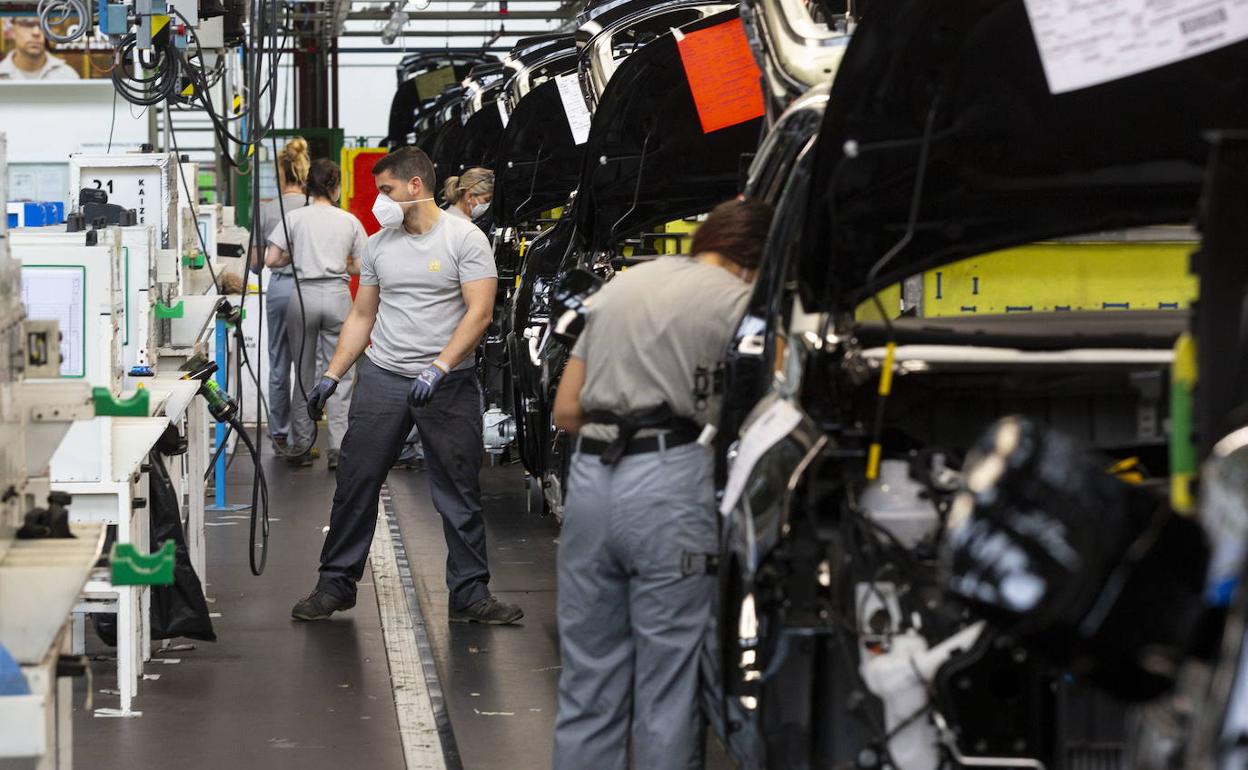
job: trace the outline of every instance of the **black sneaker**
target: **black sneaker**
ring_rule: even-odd
[[[523,618],[524,612],[519,606],[503,602],[491,595],[461,610],[452,610],[449,615],[450,622],[478,623],[496,625],[512,624]]]
[[[315,590],[307,597],[299,601],[293,608],[291,614],[294,619],[304,621],[326,620],[335,612],[348,610],[354,607],[356,603],[354,599],[348,600],[341,599],[327,592]]]
[[[335,449],[329,449],[327,452],[327,458],[328,470],[332,471],[338,468],[340,451]]]
[[[286,454],[283,458],[287,464],[296,467],[308,467],[313,465],[314,454],[311,452],[306,452],[297,455],[291,454]]]

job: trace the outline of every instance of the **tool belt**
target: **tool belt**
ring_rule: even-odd
[[[578,450],[587,454],[598,455],[603,465],[614,465],[621,457],[658,451],[664,448],[673,448],[696,442],[700,435],[701,427],[692,419],[675,415],[666,403],[653,408],[621,415],[603,410],[595,410],[588,413],[589,423],[615,426],[618,430],[618,437],[610,443],[581,437]],[[636,432],[649,429],[666,431],[665,435],[659,435],[637,438]]]

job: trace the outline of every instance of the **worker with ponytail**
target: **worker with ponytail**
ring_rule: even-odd
[[[284,227],[280,224],[268,236],[267,266],[276,267],[293,264],[299,296],[288,305],[286,320],[287,339],[298,369],[301,386],[294,390],[287,462],[296,466],[311,466],[315,424],[328,405],[328,468],[337,470],[340,448],[346,429],[354,370],[349,368],[338,378],[316,378],[317,350],[329,361],[337,346],[338,336],[353,304],[348,285],[350,275],[359,273],[359,260],[363,257],[368,237],[356,216],[338,206],[341,189],[341,173],[338,166],[325,158],[313,162],[304,185],[309,204],[288,216]]]
[[[446,211],[451,215],[466,219],[475,220],[484,214],[492,200],[494,181],[494,172],[486,168],[475,167],[467,170],[461,175],[449,177],[444,185],[443,196],[448,205]]]
[[[290,426],[291,381],[292,356],[287,337],[286,322],[287,310],[295,291],[292,267],[285,266],[271,270],[265,290],[265,321],[268,326],[268,431],[278,454],[285,454]],[[260,248],[252,251],[252,269],[258,273],[263,266],[265,244],[270,233],[282,224],[282,217],[305,205],[307,200],[304,189],[311,164],[307,141],[301,137],[294,137],[278,154],[277,162],[280,197],[266,201],[261,205],[256,225]]]

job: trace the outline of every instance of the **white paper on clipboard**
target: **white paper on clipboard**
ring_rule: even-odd
[[[555,76],[556,82],[567,120],[570,129],[576,145],[584,144],[588,139],[592,118],[585,103],[578,79],[575,74]]]
[[[27,317],[36,320],[55,320],[59,323],[61,360],[60,375],[64,377],[85,377],[84,325],[86,293],[84,267],[70,265],[62,266],[25,265],[21,269],[21,294]]]
[[[729,475],[720,507],[721,515],[728,515],[732,511],[743,492],[753,468],[766,452],[795,429],[801,422],[802,414],[791,402],[782,399],[774,402],[754,421],[743,435],[738,446],[738,454]]]
[[[1051,92],[1061,94],[1123,78],[1196,56],[1248,38],[1248,3],[1243,0],[1024,0]]]

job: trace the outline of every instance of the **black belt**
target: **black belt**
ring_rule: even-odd
[[[656,452],[662,449],[671,449],[697,442],[698,435],[687,433],[683,431],[671,431],[664,434],[644,437],[633,437],[619,453],[619,457]],[[604,455],[615,443],[582,437],[579,441],[579,451],[586,454],[600,456]]]
[[[667,404],[663,403],[654,407],[626,414],[619,414],[606,410],[591,410],[588,415],[590,423],[617,426],[618,437],[609,443],[582,439],[582,452],[599,455],[603,465],[613,465],[621,456],[658,451],[664,447],[675,447],[694,442],[700,434],[700,426],[690,418],[676,416]],[[643,429],[669,430],[662,442],[656,437],[645,439],[635,439],[636,434]]]

